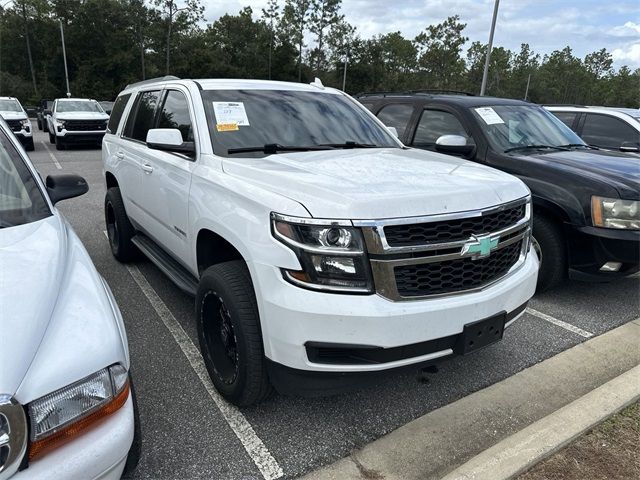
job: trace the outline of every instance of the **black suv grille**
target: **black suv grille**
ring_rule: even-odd
[[[11,130],[15,132],[19,132],[22,129],[21,122],[20,120],[7,120],[7,123]]]
[[[79,120],[70,120],[65,122],[65,126],[66,130],[71,131],[97,131],[106,129],[106,122],[102,120],[91,121]]]
[[[477,235],[495,232],[513,225],[525,216],[525,203],[511,208],[477,217],[448,220],[417,224],[385,226],[384,231],[388,244],[392,247],[415,246],[424,245],[430,243],[443,243],[466,240],[473,234]]]
[[[504,276],[514,264],[518,261],[522,245],[522,240],[495,251],[488,257],[472,261],[471,257],[439,262],[395,267],[394,271],[398,293],[403,297],[410,297],[459,292],[480,287]]]

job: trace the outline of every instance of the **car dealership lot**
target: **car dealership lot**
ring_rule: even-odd
[[[132,372],[140,406],[143,437],[143,452],[135,478],[204,478],[237,479],[294,477],[346,455],[352,450],[432,410],[494,383],[576,344],[638,317],[640,277],[636,277],[609,284],[587,284],[572,282],[533,300],[529,305],[533,310],[507,330],[503,342],[468,357],[450,359],[441,364],[439,374],[421,374],[414,369],[391,374],[375,386],[350,394],[329,398],[309,399],[275,396],[257,406],[240,410],[222,403],[204,373],[198,351],[192,299],[182,293],[150,262],[143,260],[129,266],[118,263],[112,256],[104,233],[103,205],[105,190],[99,149],[56,151],[42,132],[35,132],[36,151],[29,154],[43,177],[51,173],[78,173],[86,178],[90,186],[89,194],[59,205],[85,244],[97,268],[109,283],[118,301],[127,325],[132,361]]]

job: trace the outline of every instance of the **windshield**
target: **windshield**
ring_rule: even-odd
[[[493,147],[500,152],[511,149],[524,149],[528,147],[558,147],[570,145],[586,145],[574,132],[552,114],[539,106],[531,105],[505,105],[499,106],[471,108]]]
[[[22,112],[22,109],[18,101],[11,99],[12,100],[6,99],[2,100],[0,100],[0,111],[11,112]]]
[[[56,109],[57,112],[95,112],[102,113],[103,111],[98,102],[89,100],[65,100],[63,101],[58,101]]]
[[[349,98],[343,95],[319,92],[276,90],[209,90],[202,93],[213,143],[216,154],[224,156],[265,156],[265,151],[232,153],[234,149],[260,148],[266,145],[277,145],[281,147],[309,147],[324,148],[393,147],[399,148],[392,135],[374,121],[364,109]],[[279,153],[285,150],[278,148]]]
[[[34,178],[19,154],[4,133],[0,131],[0,229],[30,223],[45,218],[51,214],[47,204]]]

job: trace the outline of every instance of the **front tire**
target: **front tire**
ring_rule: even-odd
[[[215,265],[205,270],[201,277],[196,298],[198,336],[206,367],[215,386],[222,396],[235,405],[246,406],[258,403],[267,397],[272,391],[267,372],[259,316],[253,287],[248,269],[244,261],[236,260]]]
[[[540,267],[536,292],[540,293],[555,287],[562,282],[566,275],[567,271],[567,266],[566,243],[560,225],[545,216],[534,213],[533,226],[533,246],[540,257]]]
[[[37,119],[37,126],[39,131],[42,131],[43,129],[42,123],[40,119]]]
[[[119,187],[113,187],[108,189],[105,198],[105,220],[109,242],[113,256],[121,262],[125,263],[135,259],[139,251],[131,239],[135,236],[135,229],[129,220],[125,210]]]
[[[50,144],[54,144],[56,143],[56,139],[55,135],[50,132],[49,133],[49,138]]]
[[[61,151],[66,149],[66,145],[63,140],[62,137],[55,137],[55,141],[56,149],[57,150]]]
[[[32,137],[31,139],[28,140],[25,145],[25,150],[28,151],[34,151],[35,149],[34,141]]]

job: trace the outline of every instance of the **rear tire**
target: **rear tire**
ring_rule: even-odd
[[[246,406],[258,403],[268,397],[272,391],[267,372],[259,316],[253,287],[248,269],[244,261],[236,260],[215,265],[205,270],[201,277],[196,298],[196,312],[199,341],[206,367],[215,386],[222,396],[235,405]]]
[[[533,228],[533,236],[534,248],[537,253],[541,254],[537,288],[537,292],[540,293],[555,287],[563,281],[567,272],[567,266],[566,243],[560,225],[545,216],[534,213]]]
[[[135,245],[131,240],[136,233],[135,229],[129,220],[125,210],[119,187],[113,187],[108,189],[105,198],[105,220],[109,242],[113,256],[121,262],[125,263],[135,259],[138,255],[139,251]]]
[[[56,139],[55,135],[50,132],[49,133],[49,140],[50,144],[54,144],[56,143]]]

